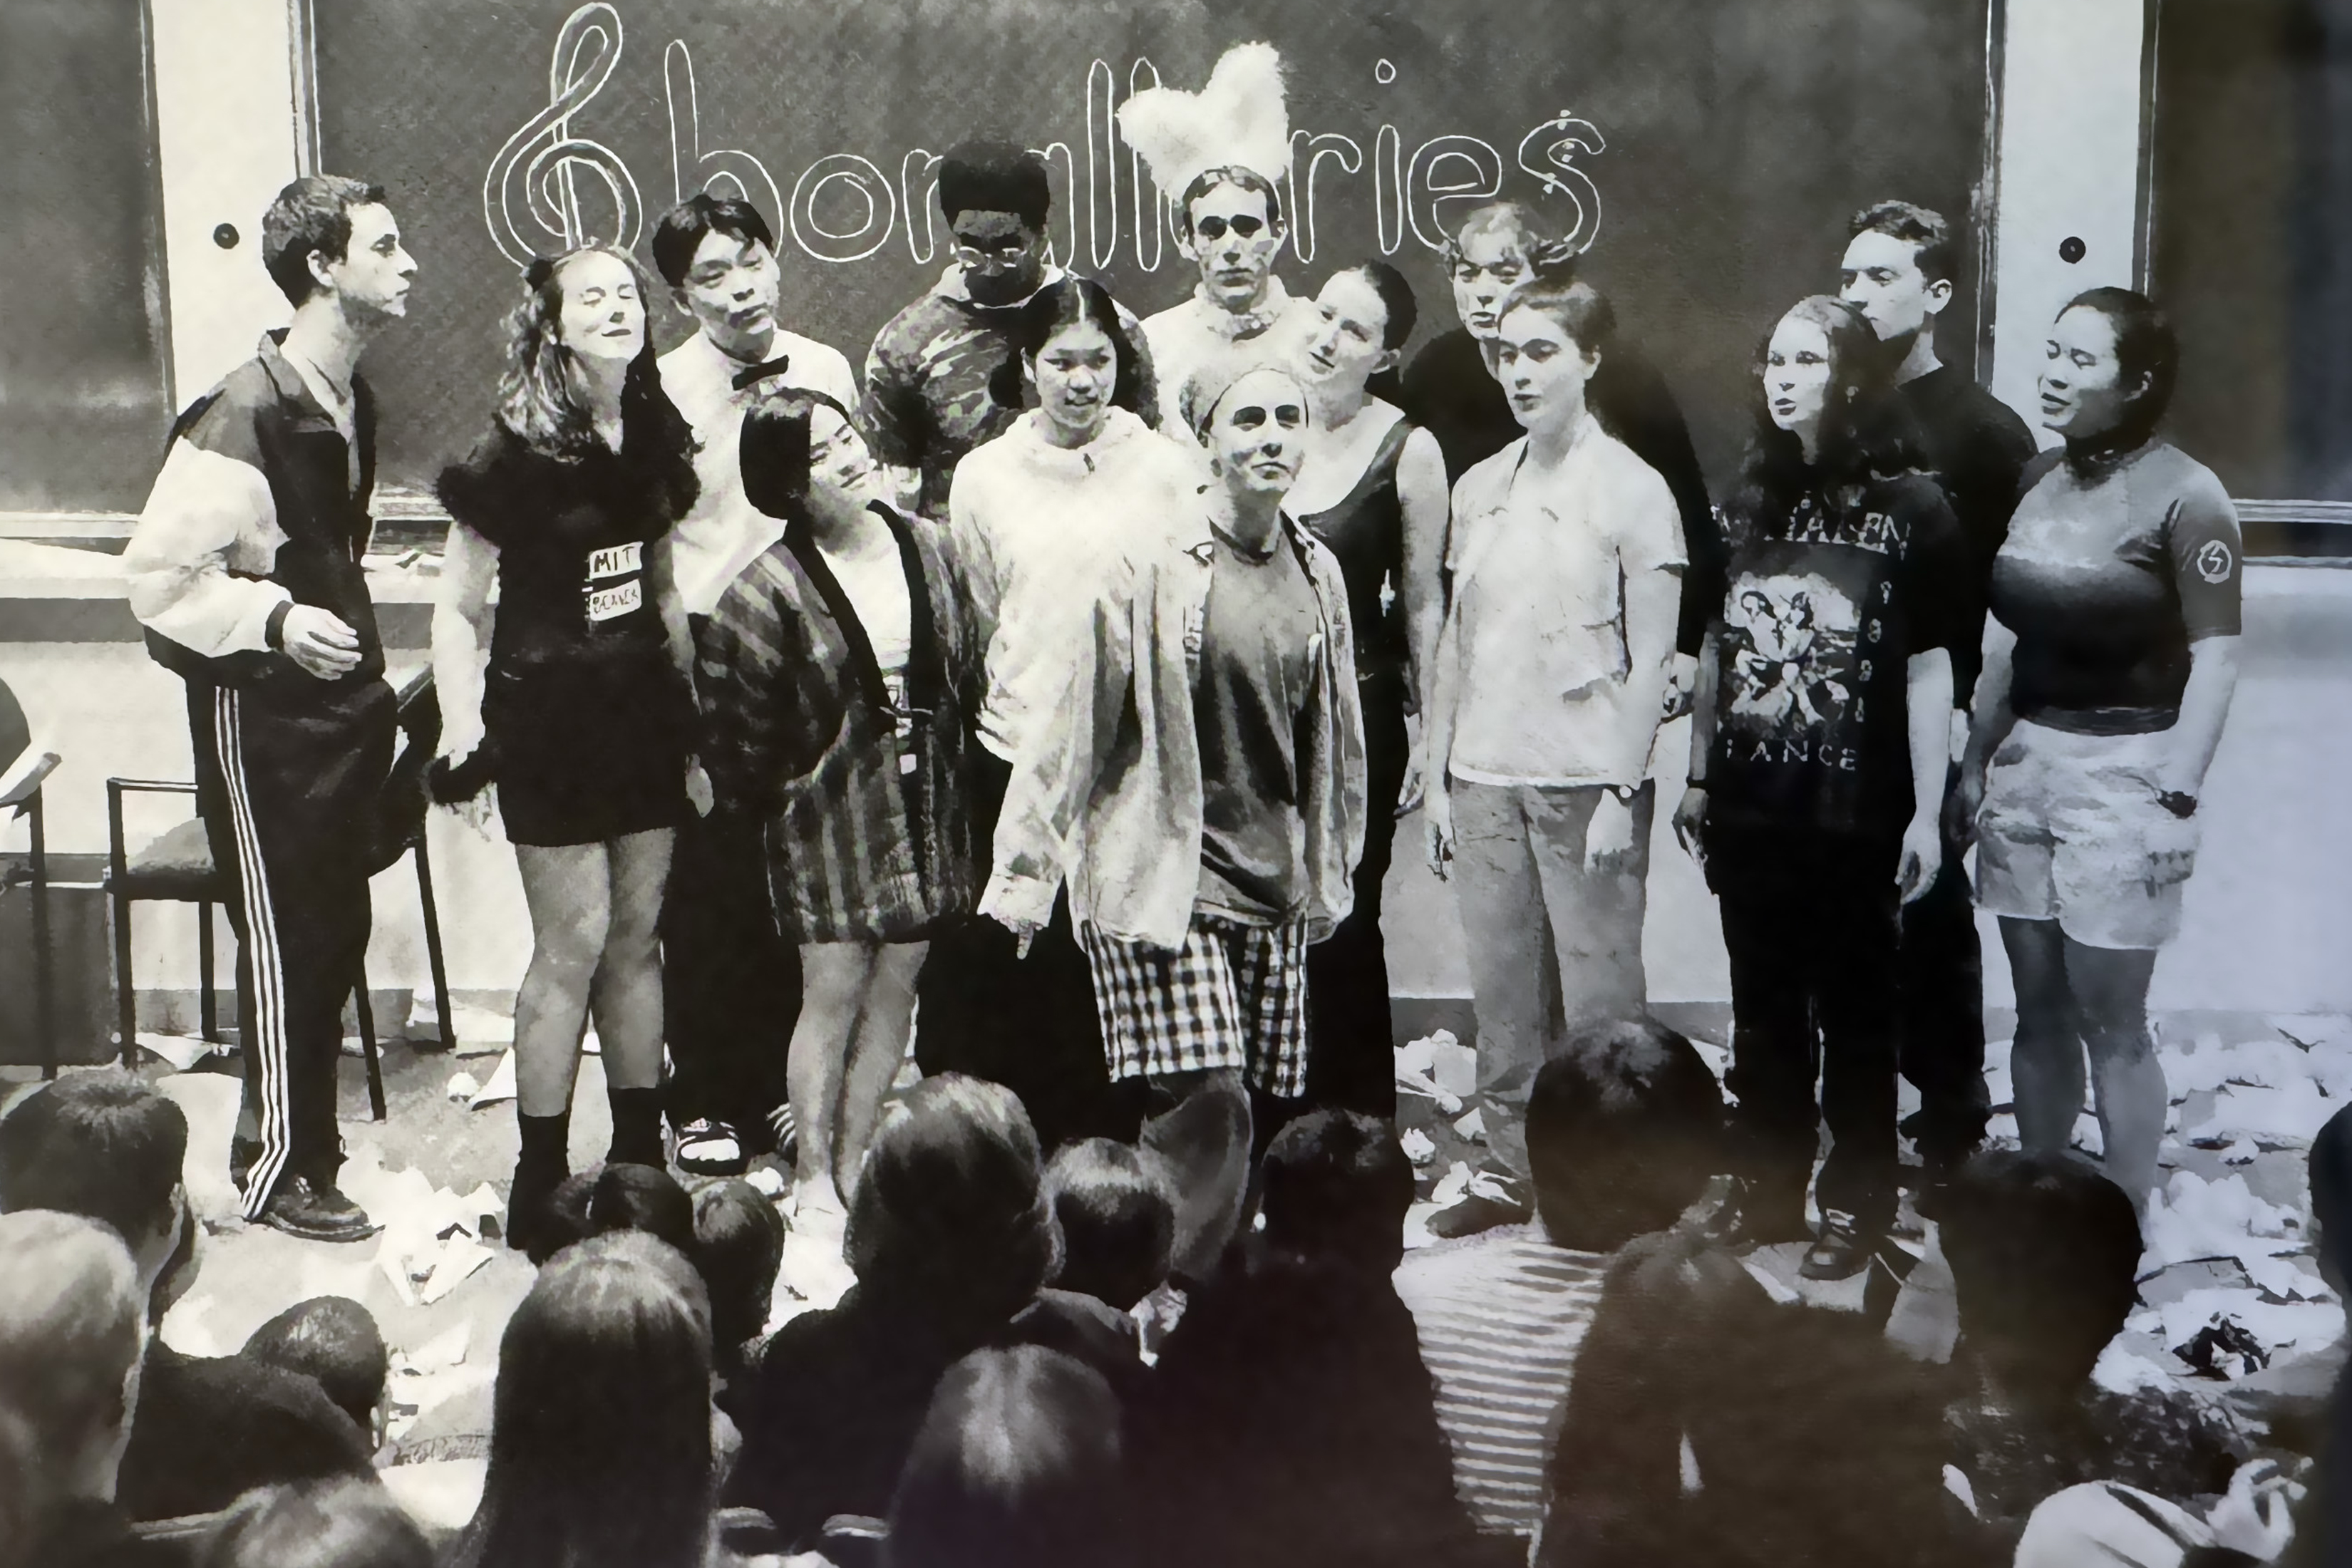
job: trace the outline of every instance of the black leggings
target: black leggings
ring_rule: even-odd
[[[1400,675],[1377,677],[1360,685],[1367,752],[1367,816],[1363,857],[1353,878],[1353,909],[1327,941],[1309,948],[1307,958],[1308,1060],[1305,1105],[1349,1110],[1388,1119],[1395,1115],[1393,1027],[1384,938],[1381,927],[1383,884],[1392,859],[1399,802],[1411,757],[1405,719],[1405,679]]]

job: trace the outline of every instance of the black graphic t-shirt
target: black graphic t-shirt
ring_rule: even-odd
[[[1780,527],[1735,524],[1727,593],[1716,632],[1716,731],[1707,772],[1710,828],[1800,830],[1898,837],[1913,811],[1907,728],[1908,659],[1916,654],[1969,642],[1975,603],[1963,536],[1941,489],[1923,477],[1907,477],[1801,495]]]

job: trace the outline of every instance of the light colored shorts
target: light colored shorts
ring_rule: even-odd
[[[2173,741],[2168,731],[2108,736],[2082,734],[2021,720],[1993,755],[1978,820],[1977,903],[1996,916],[2057,921],[2067,936],[2089,947],[2150,951],[2167,943],[2179,930],[2183,889],[2192,868],[2200,832],[2196,819],[2177,817],[2159,803],[2158,768]]]

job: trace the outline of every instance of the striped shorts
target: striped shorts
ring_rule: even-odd
[[[1173,953],[1109,936],[1087,924],[1077,932],[1089,962],[1111,1079],[1217,1069],[1239,1069],[1250,1085],[1278,1098],[1297,1098],[1305,1093],[1307,1057],[1307,928],[1304,921],[1261,928],[1196,911],[1181,949]]]

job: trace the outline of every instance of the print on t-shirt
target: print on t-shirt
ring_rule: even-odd
[[[615,619],[642,608],[643,599],[642,576],[642,542],[632,542],[625,544],[596,549],[589,552],[584,589],[588,618],[593,624]],[[611,585],[600,585],[615,577],[626,580]]]
[[[1855,606],[1839,588],[1814,575],[1782,574],[1760,577],[1744,574],[1733,585],[1726,617],[1728,663],[1735,680],[1726,709],[1727,728],[1765,748],[1804,752],[1841,717],[1853,696],[1851,673],[1858,621]]]

